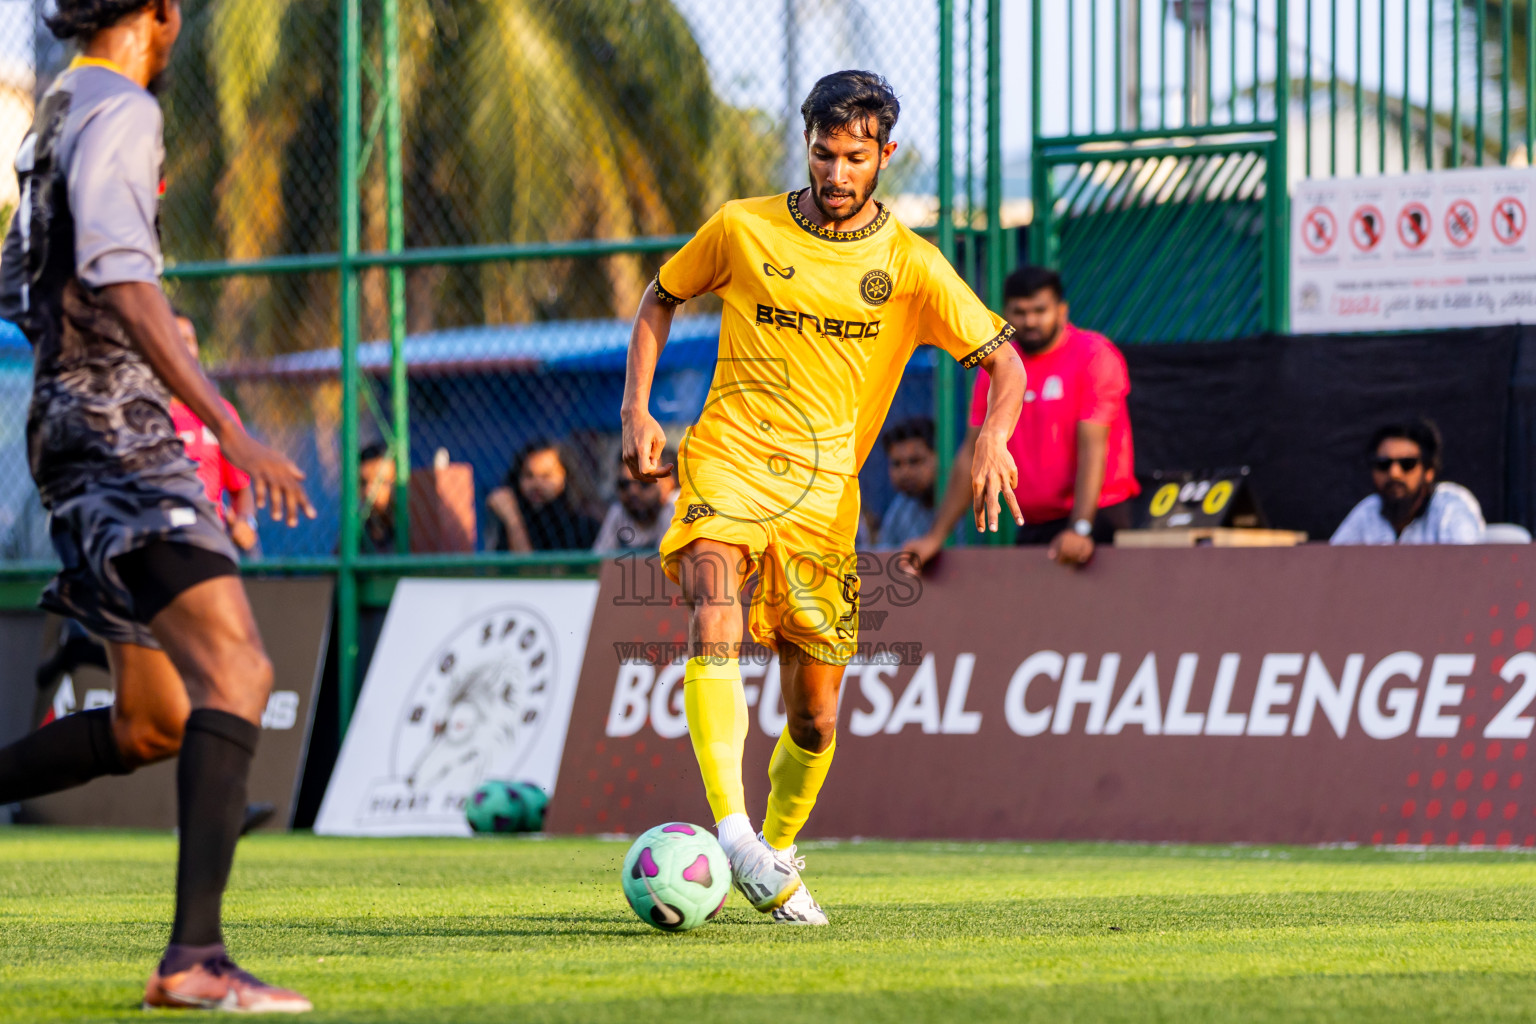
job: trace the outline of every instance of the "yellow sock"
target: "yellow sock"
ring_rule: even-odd
[[[684,703],[689,732],[715,822],[735,813],[746,814],[746,808],[742,778],[742,761],[749,720],[738,661],[730,660],[722,664],[716,659],[697,657],[686,662],[684,680]]]
[[[791,739],[787,728],[780,736],[770,762],[769,773],[771,788],[763,829],[764,838],[774,849],[784,849],[791,845],[806,822],[828,773],[836,745],[835,737],[827,749],[819,753],[806,752]]]

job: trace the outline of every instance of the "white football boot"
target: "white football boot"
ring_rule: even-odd
[[[765,913],[776,910],[788,901],[802,886],[798,872],[792,861],[783,859],[763,841],[760,834],[726,851],[735,886],[755,909]]]
[[[830,924],[827,915],[815,900],[802,880],[799,886],[783,904],[772,911],[772,917],[775,923],[799,925],[824,926]],[[798,872],[804,869],[805,859],[796,855],[796,846],[792,845],[781,851],[767,847],[778,862],[788,868],[793,869],[798,877]],[[767,845],[762,833],[757,837]]]

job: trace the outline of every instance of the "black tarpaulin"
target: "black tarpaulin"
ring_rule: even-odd
[[[1371,491],[1366,447],[1376,427],[1422,414],[1436,420],[1444,436],[1443,478],[1469,487],[1493,522],[1530,506],[1530,473],[1511,463],[1529,461],[1529,449],[1510,440],[1520,435],[1510,412],[1517,349],[1536,344],[1536,329],[1511,326],[1403,335],[1268,336],[1225,342],[1124,346],[1132,384],[1129,403],[1138,472],[1250,466],[1252,486],[1273,527],[1304,530],[1314,539],[1326,539],[1354,504]],[[1507,504],[1507,485],[1523,492]]]

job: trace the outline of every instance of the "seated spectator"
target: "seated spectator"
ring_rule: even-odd
[[[1346,517],[1329,541],[1336,545],[1444,544],[1476,544],[1482,541],[1485,523],[1478,501],[1467,489],[1454,483],[1437,481],[1442,446],[1440,433],[1433,422],[1422,418],[1405,425],[1387,425],[1376,431],[1370,448],[1373,480],[1376,492],[1363,499]]]
[[[933,523],[937,464],[934,446],[934,423],[930,418],[916,417],[897,423],[884,434],[882,443],[887,456],[890,482],[897,493],[887,506],[881,518],[876,547],[880,549],[898,548],[928,532]]]
[[[387,445],[381,441],[371,443],[364,447],[359,454],[359,491],[366,514],[360,537],[360,552],[367,554],[397,554],[395,531],[396,468],[394,459]]]
[[[503,485],[493,490],[487,499],[487,506],[494,515],[488,546],[490,550],[518,552],[590,549],[596,539],[600,523],[587,514],[571,490],[571,468],[573,464],[561,443],[548,439],[538,439],[528,443],[517,455]]]
[[[617,462],[618,472],[615,482],[617,500],[612,503],[600,527],[593,549],[599,553],[631,549],[656,550],[673,517],[677,486],[673,475],[654,481],[637,480],[629,471],[621,456]],[[677,453],[669,448],[662,456],[661,465],[676,465]]]

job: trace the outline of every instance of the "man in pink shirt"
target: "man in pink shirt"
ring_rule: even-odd
[[[1068,323],[1068,306],[1058,274],[1045,268],[1023,267],[1006,278],[1003,316],[1010,324],[1029,379],[1023,410],[1007,446],[1018,468],[1017,500],[1026,523],[1015,535],[1020,545],[1048,545],[1049,558],[1066,565],[1084,565],[1092,556],[1095,544],[1111,542],[1115,530],[1131,527],[1131,500],[1141,491],[1135,477],[1130,425],[1126,405],[1129,383],[1124,357],[1107,338]],[[969,430],[955,460],[947,490],[930,531],[905,545],[923,564],[933,557],[971,503],[969,464],[986,405],[990,379],[983,371],[976,380]]]
[[[218,440],[189,407],[173,397],[169,408],[178,438],[183,442],[187,456],[197,464],[198,476],[210,501],[223,514],[232,542],[243,552],[251,552],[257,544],[256,509],[249,476],[224,458]],[[178,311],[175,320],[194,360],[199,359],[199,346],[195,327],[190,318]],[[222,403],[236,423],[240,423],[240,417],[228,400],[221,399]],[[228,506],[223,502],[226,494],[229,498]]]

